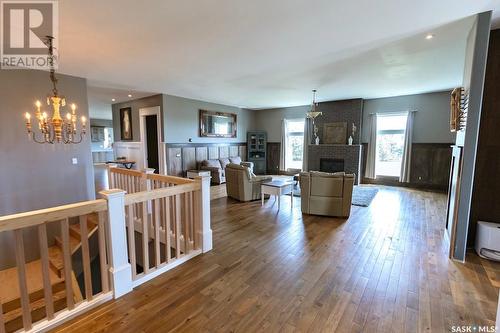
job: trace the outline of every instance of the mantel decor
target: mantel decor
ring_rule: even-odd
[[[73,144],[78,144],[82,141],[86,133],[86,120],[85,116],[81,116],[81,129],[79,135],[77,132],[77,116],[75,103],[71,104],[71,112],[66,113],[66,119],[61,118],[61,107],[66,107],[66,100],[64,96],[59,95],[57,84],[58,81],[55,75],[55,68],[54,63],[55,59],[53,41],[54,37],[50,36],[46,36],[45,41],[49,52],[50,78],[52,85],[52,94],[47,96],[47,105],[52,107],[52,113],[50,117],[47,112],[41,109],[42,103],[38,100],[35,102],[36,110],[34,115],[38,124],[38,129],[41,133],[41,139],[37,137],[32,128],[31,119],[31,115],[28,111],[25,114],[27,132],[30,139],[37,143],[43,144],[45,143],[52,144],[56,143]]]
[[[219,112],[203,110],[199,109],[199,131],[200,137],[208,137],[231,138],[237,138],[237,115],[232,113]]]
[[[333,122],[324,124],[323,131],[323,140],[325,144],[346,144],[347,134],[347,122]]]

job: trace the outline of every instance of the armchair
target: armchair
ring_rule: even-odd
[[[344,172],[336,173],[329,173],[313,171],[309,172],[300,172],[301,203],[301,208],[303,213],[317,215],[321,215],[341,217],[349,218],[352,201],[352,194],[355,176],[352,174],[345,174]]]
[[[261,185],[263,182],[272,180],[272,176],[256,176],[248,167],[232,163],[226,166],[226,183],[227,195],[230,197],[240,201],[246,201],[257,200],[261,198]]]
[[[242,162],[241,157],[237,156],[238,157],[225,158],[215,159],[211,159],[202,161],[200,166],[200,170],[210,171],[211,175],[211,182],[215,184],[222,184],[226,182],[226,178],[225,171],[227,165],[232,163],[245,166],[249,168],[252,173],[253,171],[253,162]]]

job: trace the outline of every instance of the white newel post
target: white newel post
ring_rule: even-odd
[[[200,176],[195,178],[197,181],[201,181],[201,192],[199,205],[200,205],[201,230],[202,250],[203,253],[210,251],[213,247],[212,236],[211,222],[210,211],[210,186],[211,176]]]
[[[125,221],[124,200],[125,191],[118,189],[111,189],[111,190],[99,192],[103,198],[107,200],[108,206],[108,213],[109,237],[108,241],[109,257],[109,270],[111,278],[112,287],[114,292],[114,298],[117,298],[132,291],[132,273],[131,266],[128,261],[128,249],[127,245]]]

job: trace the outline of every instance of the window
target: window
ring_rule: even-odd
[[[296,168],[301,169],[302,167],[303,154],[304,134],[304,119],[293,119],[291,120],[286,120],[286,141],[285,156],[286,154],[285,163],[285,168]]]
[[[397,115],[378,115],[377,120],[377,157],[375,166],[376,176],[390,176],[399,177],[400,175],[402,158],[403,154],[407,114],[399,114]]]

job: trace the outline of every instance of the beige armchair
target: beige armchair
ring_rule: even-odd
[[[256,176],[247,166],[230,163],[225,168],[227,196],[242,201],[246,201],[257,200],[261,198],[261,185],[263,182],[272,180],[272,176]]]
[[[343,217],[347,218],[350,214],[352,199],[352,194],[355,176],[353,174],[337,173],[328,173],[313,171],[309,172],[301,172],[300,177],[301,199],[301,206],[302,212],[307,214]]]

